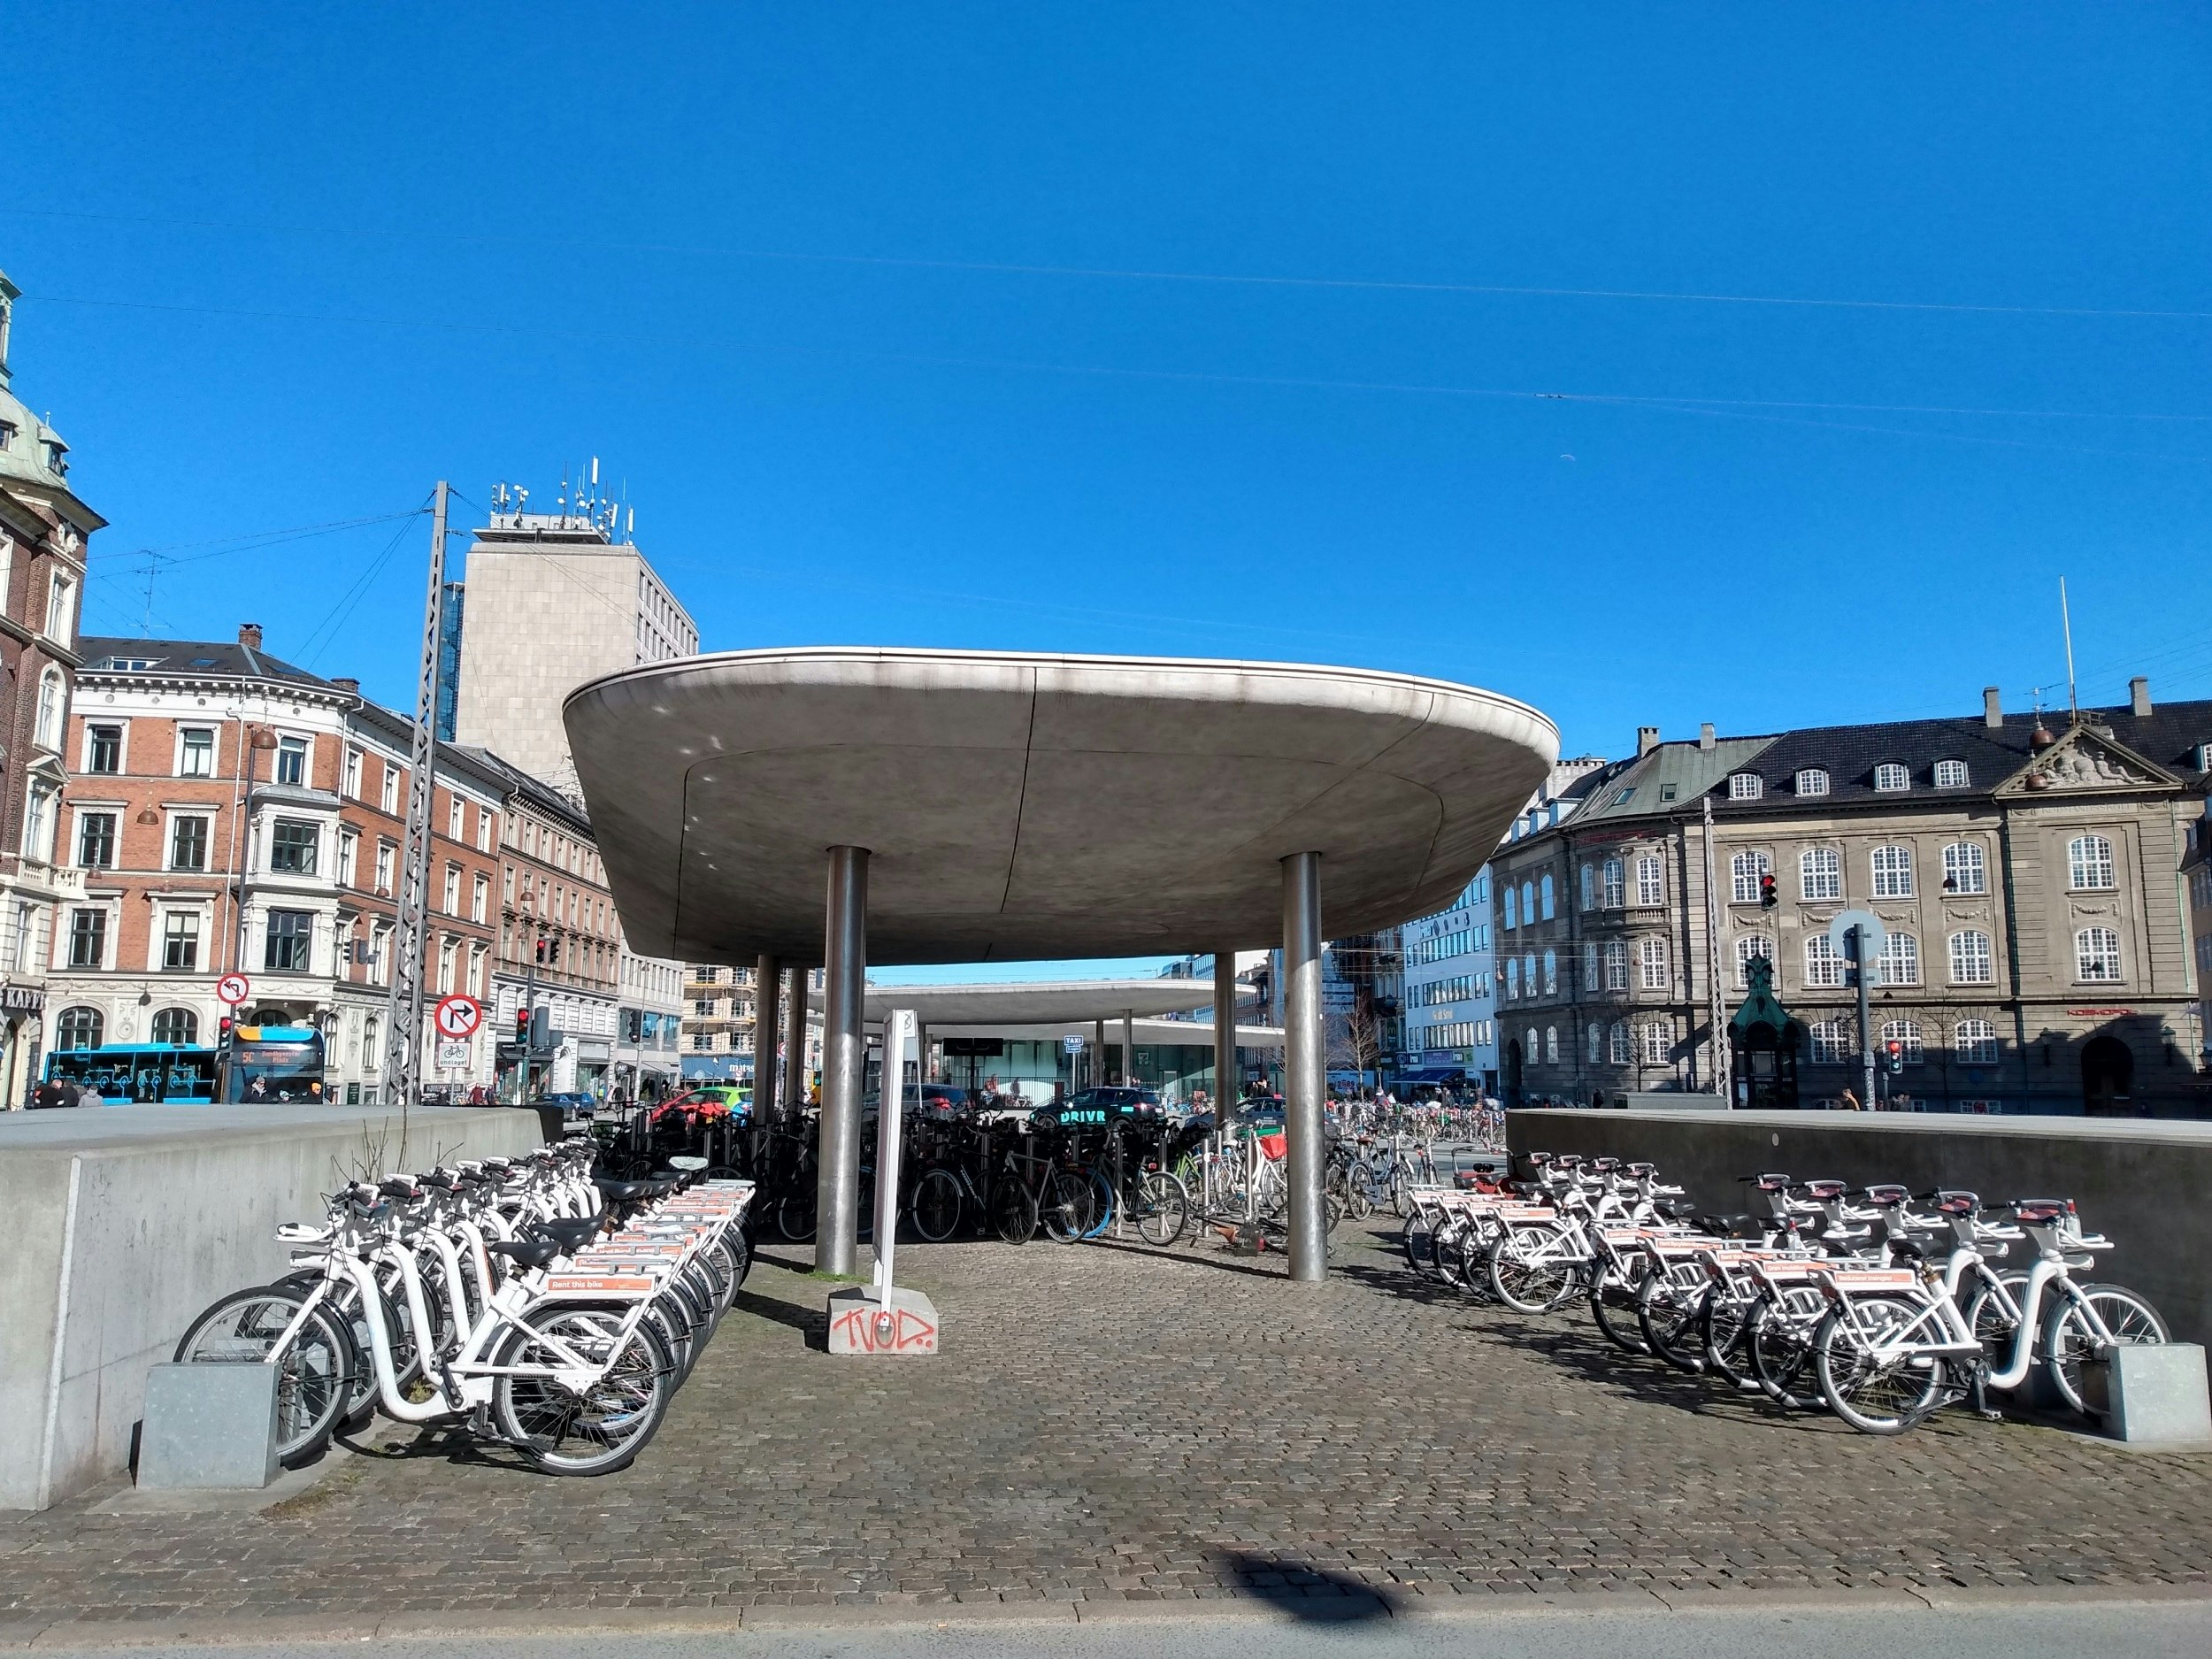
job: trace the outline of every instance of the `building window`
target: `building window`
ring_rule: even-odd
[[[1544,1045],[1545,1059],[1548,1064],[1557,1064],[1559,1059],[1559,1047],[1557,1027],[1547,1026],[1544,1034]]]
[[[441,942],[437,975],[437,990],[440,995],[450,995],[456,988],[456,967],[458,941],[448,936]]]
[[[1795,794],[1801,797],[1824,796],[1830,793],[1830,777],[1826,771],[1816,767],[1799,770],[1795,775],[1793,787]]]
[[[1949,973],[1953,983],[1965,985],[1987,985],[1994,982],[1992,941],[1988,934],[1973,929],[1951,934],[1948,941]]]
[[[1604,971],[1605,988],[1609,991],[1625,991],[1628,986],[1628,954],[1626,941],[1614,941],[1604,945]]]
[[[1839,853],[1832,849],[1816,848],[1800,852],[1801,899],[1812,902],[1834,901],[1842,896],[1842,865]]]
[[[67,964],[73,968],[97,970],[104,967],[107,919],[104,909],[77,909],[72,912]]]
[[[27,789],[23,844],[26,857],[42,863],[50,860],[55,830],[55,809],[58,792],[49,785],[34,781]]]
[[[482,944],[472,944],[470,950],[467,985],[468,995],[480,998],[484,995],[485,964],[488,950]]]
[[[207,866],[210,821],[205,817],[180,816],[172,819],[169,864],[172,869],[180,871],[204,871]]]
[[[1656,856],[1645,856],[1638,858],[1636,864],[1638,905],[1645,907],[1656,907],[1663,905],[1665,897],[1663,862]]]
[[[2080,929],[2076,935],[2077,978],[2084,982],[2115,983],[2123,979],[2119,937],[2116,930],[2101,927]]]
[[[340,886],[349,887],[356,884],[357,873],[358,833],[350,828],[341,828],[336,879]]]
[[[449,864],[445,867],[443,883],[443,909],[446,914],[457,916],[460,912],[460,888],[462,871],[460,865]]]
[[[216,736],[214,728],[188,726],[180,730],[178,759],[178,775],[189,778],[210,778],[214,775],[215,764]]]
[[[480,872],[473,879],[471,905],[471,920],[480,924],[487,920],[489,899],[489,880],[488,876]]]
[[[1579,869],[1579,908],[1584,911],[1589,911],[1595,907],[1595,870],[1592,864],[1586,863]]]
[[[382,774],[380,787],[380,809],[386,815],[395,815],[397,810],[400,769],[396,764],[386,758],[382,764]]]
[[[380,841],[375,860],[376,887],[379,894],[388,896],[393,892],[393,881],[397,849],[395,843],[388,841]]]
[[[1873,849],[1870,857],[1873,895],[1878,898],[1908,898],[1913,896],[1914,891],[1911,849],[1900,846],[1883,846]]]
[[[1889,1044],[1893,1041],[1901,1045],[1902,1064],[1917,1066],[1924,1064],[1924,1052],[1920,1025],[1913,1020],[1895,1020],[1884,1023],[1880,1029],[1880,1038],[1885,1054]]]
[[[188,1047],[196,1044],[197,1034],[197,1016],[192,1010],[180,1008],[168,1008],[157,1011],[151,1023],[151,1041],[157,1044]]]
[[[109,812],[81,812],[78,818],[79,840],[77,862],[83,868],[106,870],[114,868],[116,850],[116,816]]]
[[[272,872],[311,875],[316,873],[320,827],[312,821],[279,818],[273,822],[269,853],[269,868]]]
[[[163,969],[196,972],[199,958],[199,916],[196,911],[168,911],[164,918]]]
[[[1879,792],[1902,792],[1909,789],[1909,774],[1907,767],[1896,763],[1883,763],[1875,766],[1873,773],[1873,787]]]
[[[1771,965],[1773,959],[1773,945],[1770,940],[1762,935],[1754,934],[1739,937],[1735,941],[1736,982],[1739,988],[1747,987],[1749,982],[1748,967],[1753,958],[1765,958]]]
[[[1623,861],[1618,857],[1609,857],[1603,861],[1601,867],[1601,902],[1604,909],[1619,909],[1624,906],[1624,876]]]
[[[1804,946],[1806,981],[1808,988],[1834,988],[1843,985],[1845,963],[1841,954],[1824,933],[1808,935]]]
[[[119,725],[101,724],[88,726],[86,769],[89,773],[119,774],[122,768],[123,728]]]
[[[1814,1022],[1810,1028],[1811,1060],[1816,1064],[1841,1064],[1849,1058],[1852,1043],[1845,1021],[1839,1018],[1827,1018]]]
[[[1524,881],[1520,887],[1521,909],[1524,925],[1533,926],[1538,918],[1533,883]]]
[[[1640,1026],[1642,1063],[1648,1066],[1663,1066],[1670,1063],[1672,1042],[1671,1027],[1663,1022],[1652,1021]]]
[[[49,638],[65,646],[73,639],[73,611],[74,583],[71,577],[57,572],[51,578],[44,632]]]
[[[1555,995],[1557,990],[1557,957],[1555,950],[1548,949],[1543,953],[1543,983],[1546,995]]]
[[[1728,794],[1731,800],[1746,801],[1761,799],[1763,795],[1763,780],[1758,773],[1740,771],[1728,778]]]
[[[1970,780],[1970,772],[1966,763],[1957,759],[1946,759],[1936,762],[1933,771],[1933,784],[1938,788],[1953,789],[1968,787]]]
[[[380,1074],[381,1059],[380,1041],[380,1030],[379,1018],[373,1013],[365,1017],[363,1023],[360,1053],[360,1069],[365,1075]]]
[[[1760,851],[1740,851],[1732,856],[1731,861],[1732,902],[1738,903],[1755,903],[1761,900],[1763,879],[1770,872],[1771,865],[1769,855]]]
[[[1586,1031],[1586,1057],[1589,1064],[1594,1065],[1601,1062],[1603,1037],[1603,1026],[1599,1024],[1592,1024]]]
[[[63,716],[66,700],[65,687],[59,671],[50,668],[41,677],[35,726],[35,741],[40,747],[57,751],[61,749]]]
[[[1671,986],[1667,941],[1662,938],[1650,937],[1639,941],[1638,953],[1640,987],[1645,989],[1665,990]]]
[[[1509,931],[1517,929],[1518,922],[1517,889],[1509,883],[1504,891],[1504,910],[1503,927]]]
[[[1540,913],[1542,919],[1552,919],[1555,913],[1555,901],[1554,876],[1548,872],[1540,878]]]
[[[1877,985],[1886,987],[1911,986],[1920,983],[1917,938],[1908,933],[1893,932],[1886,934],[1878,961]]]
[[[349,746],[344,752],[342,787],[342,793],[349,798],[360,799],[363,775],[364,756],[360,749]]]
[[[265,950],[265,968],[268,971],[305,972],[310,971],[313,917],[312,912],[273,910],[268,913]]]
[[[64,1010],[57,1021],[56,1041],[58,1048],[64,1051],[83,1050],[101,1047],[104,1040],[104,1017],[98,1010],[85,1006],[75,1006]]]
[[[464,823],[464,804],[458,796],[449,794],[448,838],[457,842],[463,841]]]
[[[1971,1065],[1991,1065],[1998,1063],[1999,1056],[1996,1029],[1993,1023],[1984,1019],[1968,1019],[1958,1022],[1955,1026],[1953,1045],[1955,1058],[1959,1064]]]
[[[1942,852],[1944,876],[1943,891],[1954,895],[1981,895],[1987,891],[1984,849],[1975,841],[1947,844]]]
[[[303,787],[306,781],[309,740],[295,736],[280,737],[274,764],[273,781],[283,786]]]
[[[1609,1033],[1609,1057],[1612,1064],[1624,1065],[1629,1063],[1631,1056],[1631,1035],[1629,1025],[1624,1021],[1612,1024]]]
[[[480,804],[477,807],[476,824],[476,844],[480,851],[489,851],[492,840],[492,813]]]
[[[1581,986],[1585,991],[1597,990],[1601,984],[1599,946],[1594,941],[1587,941],[1583,949]]]
[[[703,1033],[694,1034],[692,1046],[695,1051],[711,1051],[713,1041],[712,1034]]]
[[[2105,836],[2087,833],[2070,841],[2068,851],[2070,888],[2076,890],[2108,890],[2116,887],[2115,870],[2112,844]]]

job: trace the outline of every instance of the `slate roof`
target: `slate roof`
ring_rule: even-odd
[[[343,688],[303,669],[235,640],[216,642],[86,635],[79,641],[88,672],[116,672],[108,665],[117,658],[150,663],[146,673],[280,680],[336,694]]]

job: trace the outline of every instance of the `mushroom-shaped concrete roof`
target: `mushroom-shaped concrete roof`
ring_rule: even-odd
[[[1372,930],[1439,909],[1471,878],[1557,756],[1557,733],[1542,715],[1511,699],[1458,684],[1369,670],[1285,664],[854,648],[813,648],[714,654],[628,670],[585,683],[565,703],[571,749],[631,945],[647,954],[736,964],[764,952],[808,962],[822,956],[827,848],[868,849],[867,960],[880,964],[1203,952],[1279,942],[1282,929],[1281,858],[1306,851],[1322,855],[1323,923],[1333,936]]]

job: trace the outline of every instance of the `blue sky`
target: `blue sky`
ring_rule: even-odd
[[[562,472],[595,455],[637,509],[639,539],[719,647],[842,641],[1293,657],[1388,666],[1494,686],[1545,709],[1571,750],[1620,754],[1640,723],[1677,733],[1976,710],[1982,684],[2064,697],[2055,584],[2069,576],[2085,700],[2115,700],[2139,671],[2162,696],[2211,696],[2212,17],[2200,6],[1326,7],[1258,4],[1170,6],[244,7],[18,7],[7,19],[12,163],[0,187],[0,264],[20,286],[15,387],[75,445],[75,482],[106,516],[88,626],[135,631],[150,614],[141,548],[166,550],[150,603],[156,631],[227,635],[250,613],[276,649],[405,703],[419,611],[420,527],[401,519],[253,548],[227,538],[408,511],[445,475],[476,509],[502,478],[550,500]]]

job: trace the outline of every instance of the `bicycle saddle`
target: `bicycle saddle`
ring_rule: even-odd
[[[532,1223],[532,1231],[534,1235],[552,1240],[569,1252],[597,1235],[602,1226],[601,1217],[549,1217]]]
[[[560,1240],[550,1239],[496,1240],[487,1247],[490,1253],[511,1258],[520,1267],[532,1268],[543,1266],[565,1251]]]
[[[649,1180],[617,1180],[603,1177],[595,1177],[593,1183],[607,1201],[617,1203],[632,1202],[654,1195],[659,1184]]]

